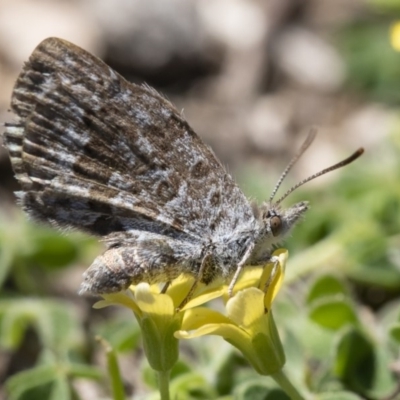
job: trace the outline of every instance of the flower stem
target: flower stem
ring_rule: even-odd
[[[109,343],[104,339],[99,336],[95,337],[103,346],[106,352],[107,362],[107,366],[109,378],[111,382],[111,387],[113,396],[113,400],[125,400],[125,396],[123,383],[118,364],[117,356]]]
[[[158,371],[158,379],[159,383],[160,399],[163,400],[170,400],[169,385],[170,371]]]
[[[284,370],[281,370],[277,372],[271,375],[271,376],[279,385],[292,400],[311,400],[307,397],[305,397],[295,388],[286,375],[283,371]]]

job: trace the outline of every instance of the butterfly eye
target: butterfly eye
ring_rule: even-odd
[[[270,225],[273,236],[277,236],[281,233],[282,227],[282,221],[280,217],[275,215],[275,216],[272,217],[270,221]]]

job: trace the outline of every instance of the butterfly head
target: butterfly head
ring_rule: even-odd
[[[290,232],[297,222],[301,220],[304,214],[309,209],[308,202],[299,202],[290,207],[285,209],[276,204],[270,203],[265,203],[259,207],[254,208],[255,215],[259,222],[260,229],[252,256],[252,261],[257,262],[267,259],[273,246],[279,244]]]
[[[279,205],[271,204],[265,204],[261,209],[262,212],[261,217],[264,234],[268,235],[274,238],[278,241],[282,240],[287,235],[291,229],[301,218],[308,208],[308,202],[300,202],[286,209],[282,209]]]

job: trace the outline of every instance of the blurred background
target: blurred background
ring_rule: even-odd
[[[24,62],[40,41],[49,36],[64,38],[97,55],[133,83],[147,82],[171,100],[184,114],[191,126],[213,149],[247,195],[259,201],[267,200],[281,172],[313,125],[319,129],[316,141],[283,184],[282,193],[301,179],[348,156],[359,147],[365,147],[366,154],[350,166],[309,183],[285,200],[286,205],[308,199],[312,205],[305,221],[298,226],[286,244],[291,253],[286,287],[279,303],[277,317],[292,348],[286,351],[297,360],[297,379],[313,390],[344,389],[370,399],[396,398],[400,368],[398,364],[400,269],[400,127],[398,113],[400,98],[400,0],[0,0],[0,122],[13,121],[9,108],[13,85]],[[13,191],[18,190],[5,149],[0,147],[0,398],[60,398],[62,383],[68,382],[64,398],[107,398],[109,391],[101,378],[104,371],[104,351],[94,343],[93,336],[101,332],[119,352],[129,395],[146,395],[156,385],[141,359],[138,327],[120,310],[92,311],[93,300],[77,297],[82,272],[103,249],[96,241],[78,233],[61,235],[49,228],[30,223],[16,206]],[[224,349],[218,363],[207,364],[219,339],[207,341],[200,358],[191,349],[182,373],[190,374],[191,368],[213,369],[212,385],[206,373],[197,393],[210,388],[203,397],[197,397],[186,388],[182,398],[213,398],[235,392],[246,393],[239,355]],[[350,326],[368,343],[357,360],[346,345],[353,339],[342,332]],[[232,356],[237,362],[237,375],[226,374],[226,365],[232,366]],[[365,357],[372,357],[373,372],[366,370]],[[64,375],[53,373],[62,364]]]

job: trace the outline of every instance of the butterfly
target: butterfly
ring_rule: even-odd
[[[48,38],[38,45],[23,68],[13,90],[11,108],[16,117],[14,122],[6,124],[4,139],[16,177],[22,189],[16,195],[24,210],[35,220],[44,221],[61,228],[75,228],[99,237],[106,245],[105,253],[97,257],[84,274],[80,292],[95,294],[117,292],[139,282],[169,282],[183,273],[195,276],[195,281],[207,284],[220,277],[230,282],[230,294],[241,270],[248,265],[263,265],[271,258],[271,251],[290,231],[308,209],[308,202],[300,202],[286,209],[281,207],[282,200],[297,187],[317,176],[352,162],[362,154],[362,148],[345,160],[299,183],[277,201],[273,202],[274,196],[284,177],[315,137],[315,132],[311,132],[302,147],[282,175],[270,199],[260,205],[250,202],[221,164],[211,149],[205,145],[173,105],[149,86],[131,84],[100,60],[84,50],[62,39]]]

